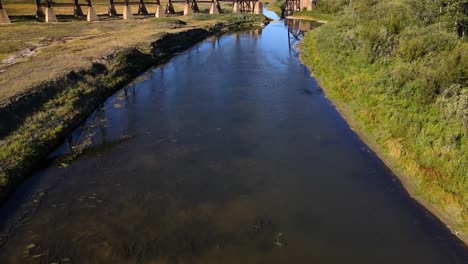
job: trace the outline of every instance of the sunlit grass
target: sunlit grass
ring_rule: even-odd
[[[336,103],[356,129],[375,146],[376,150],[392,164],[394,168],[408,176],[406,181],[414,194],[438,209],[439,214],[457,224],[456,229],[466,234],[468,230],[468,154],[467,131],[460,119],[456,117],[448,118],[427,90],[431,84],[426,81],[427,64],[439,67],[439,71],[444,71],[445,63],[450,64],[450,56],[464,57],[457,49],[459,45],[466,52],[466,44],[459,40],[453,35],[442,36],[444,32],[439,32],[440,38],[445,37],[459,43],[445,48],[451,51],[426,54],[413,62],[406,62],[397,56],[375,55],[371,61],[365,54],[371,52],[360,46],[356,47],[356,23],[343,18],[336,22],[330,23],[308,33],[301,47],[302,53],[301,58],[308,65],[330,98]],[[462,60],[450,66],[455,77],[457,67],[463,67],[467,62]],[[431,79],[441,78],[449,83],[448,76],[438,77],[433,73],[427,74],[433,74]],[[413,36],[422,37],[424,30],[419,28]],[[437,66],[432,64],[433,60],[438,61]]]
[[[318,10],[308,11],[304,11],[297,12],[293,14],[293,17],[297,18],[310,19],[322,21],[326,22],[330,22],[334,20],[335,16],[330,14],[324,13]]]

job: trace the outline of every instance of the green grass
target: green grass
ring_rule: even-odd
[[[117,87],[121,86],[129,77],[123,79],[119,78],[108,78],[104,77],[95,79],[89,76],[87,79],[70,86],[46,103],[35,113],[27,118],[20,128],[5,138],[0,141],[0,199],[4,199],[14,186],[20,182],[29,172],[40,158],[48,153],[64,136],[76,124],[92,111],[96,105],[108,95]],[[121,64],[120,67],[125,67],[125,64]],[[109,76],[113,77],[113,72]]]
[[[181,25],[186,25],[187,23],[174,17],[163,17],[161,18],[153,18],[152,21],[156,23],[163,23]]]
[[[437,208],[439,212],[456,224],[456,229],[466,236],[468,229],[468,141],[467,128],[464,120],[467,116],[447,115],[448,109],[455,113],[458,106],[466,114],[468,103],[467,82],[468,44],[451,33],[438,32],[431,28],[411,28],[401,29],[399,33],[382,35],[383,28],[378,26],[375,32],[371,23],[364,25],[352,17],[344,16],[336,21],[320,27],[308,33],[300,48],[302,52],[301,58],[310,68],[328,95],[341,109],[356,128],[380,149],[383,156],[388,158],[395,167],[409,177],[409,182],[416,195]],[[442,104],[444,97],[438,89],[453,90],[452,95],[446,97],[448,106]],[[426,36],[429,38],[419,48],[415,45]],[[429,40],[437,41],[432,47]]]
[[[315,20],[325,21],[326,22],[330,22],[334,20],[335,18],[335,16],[331,14],[325,13],[318,10],[308,11],[304,11],[306,10],[294,13],[293,17],[303,18],[307,18]]]

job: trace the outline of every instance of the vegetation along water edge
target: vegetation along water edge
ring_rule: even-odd
[[[446,223],[451,230],[467,244],[468,238],[468,46],[467,40],[468,26],[468,6],[466,1],[423,1],[411,0],[391,1],[359,0],[351,1],[332,0],[319,1],[313,12],[302,12],[298,14],[317,18],[316,14],[327,14],[318,18],[332,17],[327,24],[307,33],[299,47],[301,60],[309,67],[325,92],[351,125],[400,177],[411,194]]]

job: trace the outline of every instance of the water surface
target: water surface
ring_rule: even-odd
[[[467,251],[441,223],[408,196],[394,176],[375,155],[352,131],[324,95],[306,68],[300,64],[293,46],[308,26],[302,22],[287,22],[292,27],[289,31],[282,21],[275,21],[262,30],[232,34],[207,40],[174,58],[166,64],[152,70],[108,99],[72,136],[68,141],[51,155],[51,160],[29,178],[0,210],[1,263],[277,263],[420,263],[424,264],[467,263]],[[78,154],[70,155],[70,147]]]

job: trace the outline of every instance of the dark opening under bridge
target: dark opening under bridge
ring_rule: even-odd
[[[115,5],[123,5],[123,19],[133,19],[133,14],[131,8],[132,5],[138,5],[138,9],[137,14],[142,15],[149,15],[147,5],[155,5],[155,11],[154,15],[157,19],[163,17],[167,14],[171,15],[182,13],[187,16],[200,11],[198,3],[210,3],[209,14],[218,14],[223,12],[220,2],[227,2],[232,3],[232,13],[245,13],[262,14],[263,4],[257,0],[168,0],[164,9],[161,5],[160,0],[155,0],[151,2],[146,2],[143,0],[136,2],[131,2],[128,0],[117,2],[113,0],[109,0],[107,15],[111,17],[117,17],[118,15]],[[53,3],[52,0],[35,0],[36,10],[35,14],[36,18],[45,20],[45,22],[58,22],[54,11],[52,7],[68,7],[73,8],[75,17],[82,17],[86,16],[87,21],[91,22],[99,20],[91,0],[85,0],[84,5],[77,0],[70,0],[70,3]],[[10,19],[2,5],[2,0],[0,0],[0,23],[10,23]],[[173,3],[181,3],[185,5],[183,11],[176,12]],[[83,5],[88,7],[86,15],[83,13],[82,6]]]

